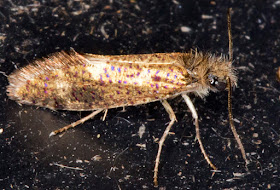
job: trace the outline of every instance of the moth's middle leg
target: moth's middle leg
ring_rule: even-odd
[[[158,144],[159,144],[159,146],[156,159],[155,161],[154,174],[154,186],[157,187],[158,185],[157,174],[158,176],[158,170],[160,159],[160,157],[162,149],[164,142],[168,135],[171,128],[175,121],[177,121],[176,118],[175,114],[172,108],[166,100],[164,100],[161,102],[167,112],[168,112],[170,120],[171,120],[169,124],[166,128]]]

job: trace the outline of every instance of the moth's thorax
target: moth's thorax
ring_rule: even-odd
[[[71,51],[69,54],[64,52],[55,53],[47,58],[35,61],[34,63],[16,71],[8,77],[10,84],[7,88],[8,96],[12,99],[16,100],[21,103],[30,104],[45,107],[52,109],[79,110],[93,110],[101,108],[110,108],[143,104],[176,96],[182,93],[195,93],[203,97],[208,94],[209,90],[215,91],[216,88],[211,84],[211,80],[224,81],[228,76],[235,85],[236,78],[230,63],[223,57],[218,57],[196,53],[162,53],[150,54],[130,55],[110,56],[87,54],[81,54]]]

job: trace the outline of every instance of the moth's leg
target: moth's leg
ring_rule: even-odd
[[[105,121],[106,115],[107,117],[108,109],[106,109],[104,113],[104,115],[102,119],[102,121]]]
[[[71,124],[57,130],[51,132],[49,136],[53,136],[58,134],[59,133],[65,132],[67,130],[71,128],[73,128],[82,123],[83,123],[88,120],[92,118],[96,115],[104,110],[105,109],[98,109],[87,116],[75,122],[71,123]]]
[[[159,144],[159,146],[156,159],[155,161],[154,174],[154,186],[157,187],[158,185],[157,176],[158,172],[158,168],[160,160],[160,157],[162,149],[163,144],[168,135],[170,130],[172,126],[176,120],[176,117],[174,111],[173,112],[172,108],[166,100],[164,100],[161,102],[164,107],[165,108],[169,115],[170,120],[171,120],[169,124],[166,128],[158,144]]]
[[[213,165],[209,158],[203,146],[200,136],[199,128],[198,115],[192,102],[190,98],[186,94],[182,94],[182,96],[184,99],[189,108],[192,113],[192,117],[196,120],[195,121],[196,137],[199,143],[200,148],[203,154],[205,159],[211,167],[215,170],[217,170],[217,169],[214,164]]]

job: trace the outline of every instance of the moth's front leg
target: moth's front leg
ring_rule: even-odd
[[[184,99],[192,114],[192,118],[193,117],[195,121],[196,137],[199,143],[200,147],[201,150],[203,154],[205,159],[211,167],[215,170],[217,170],[217,169],[214,164],[213,165],[211,161],[210,160],[210,159],[207,154],[203,146],[200,136],[199,128],[198,115],[194,106],[190,98],[186,94],[182,94],[182,96]]]

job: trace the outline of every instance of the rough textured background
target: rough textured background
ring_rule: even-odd
[[[229,128],[227,118],[227,93],[212,94],[204,100],[193,97],[200,117],[201,134],[206,150],[220,170],[214,177],[199,148],[198,143],[194,141],[195,133],[190,114],[184,102],[179,98],[169,101],[176,113],[178,121],[171,130],[175,133],[167,138],[161,159],[159,175],[160,189],[227,188],[275,188],[279,187],[280,103],[280,84],[276,79],[276,71],[279,66],[280,1],[248,1],[237,3],[231,3],[224,1],[158,1],[78,0],[70,0],[66,3],[58,0],[41,1],[5,0],[0,2],[0,70],[8,74],[17,68],[22,67],[32,60],[60,50],[67,50],[71,47],[77,51],[101,54],[120,54],[166,52],[184,52],[192,48],[207,52],[228,54],[226,11],[229,6],[233,7],[232,22],[235,65],[239,72],[239,85],[234,92],[233,110],[237,128],[251,162],[247,173],[242,158]],[[157,148],[154,138],[160,138],[169,120],[167,113],[159,102],[141,106],[126,108],[126,113],[119,109],[110,110],[104,122],[100,119],[101,115],[62,135],[50,138],[48,136],[51,131],[77,120],[89,113],[69,112],[55,112],[45,109],[28,106],[21,106],[7,98],[6,93],[7,78],[0,74],[1,85],[0,98],[0,186],[4,188],[27,189],[71,189],[75,188],[92,189],[148,189],[152,188],[153,169]],[[139,127],[145,125],[145,132],[142,138],[138,136]],[[147,148],[141,148],[136,144],[145,144]],[[75,168],[61,168],[62,165]]]

